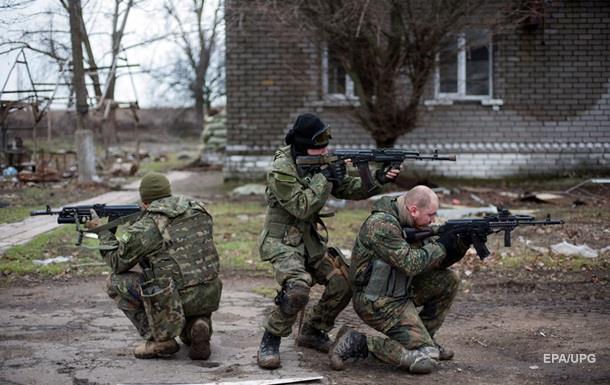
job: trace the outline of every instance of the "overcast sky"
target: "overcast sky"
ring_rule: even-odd
[[[139,64],[140,68],[131,68],[133,75],[129,76],[126,69],[117,70],[119,77],[117,82],[116,101],[133,101],[137,99],[141,107],[164,106],[183,106],[191,103],[187,95],[171,93],[149,75],[141,72],[153,68],[157,68],[166,64],[178,54],[175,45],[167,38],[153,43],[127,50],[127,58],[130,64]],[[0,12],[0,32],[4,38],[15,38],[25,30],[38,30],[45,29],[68,30],[68,18],[62,10],[58,0],[35,0],[22,7]],[[162,0],[143,0],[130,11],[122,46],[129,47],[151,38],[162,35],[175,28],[166,19],[161,7]],[[98,66],[110,65],[110,41],[109,32],[114,1],[106,0],[82,0],[85,20],[91,39]],[[19,80],[22,88],[30,88],[25,65],[16,65],[9,78],[8,73],[15,60],[18,50],[10,53],[0,55],[0,87],[9,79],[5,90],[15,90]],[[43,55],[26,49],[25,52],[36,82],[57,82],[58,66]],[[191,0],[171,1],[179,12],[184,12]],[[207,0],[206,18],[210,19],[218,0]],[[69,34],[58,34],[59,38],[69,44]],[[1,99],[16,99],[16,95],[4,94]],[[53,108],[65,108],[59,100]],[[0,1],[0,5],[8,2],[15,4],[17,0]],[[51,11],[55,14],[51,17],[46,11]]]

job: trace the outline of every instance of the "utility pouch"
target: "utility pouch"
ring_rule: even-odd
[[[155,278],[146,282],[141,285],[141,295],[152,335],[155,341],[165,341],[174,338],[180,334],[185,324],[185,318],[179,293],[172,279],[168,278]]]
[[[388,282],[392,270],[391,266],[380,259],[376,259],[373,263],[371,274],[368,282],[365,288],[364,293],[366,300],[375,301],[386,294]]]

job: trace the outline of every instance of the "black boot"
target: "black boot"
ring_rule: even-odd
[[[266,369],[274,369],[279,368],[281,364],[279,351],[279,347],[281,342],[281,337],[273,334],[267,331],[265,331],[261,341],[257,357],[257,362],[260,367]]]
[[[306,322],[296,340],[297,345],[318,350],[325,353],[328,353],[332,344],[330,339],[325,331],[320,330],[310,326]]]
[[[346,326],[343,326],[337,335],[336,341],[331,350],[329,356],[331,367],[335,370],[344,370],[344,361],[350,358],[366,358],[368,355],[368,349],[366,336],[363,334],[353,330]]]

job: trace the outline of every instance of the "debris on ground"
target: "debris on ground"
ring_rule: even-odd
[[[524,193],[519,199],[522,201],[527,201],[539,203],[556,203],[567,198],[565,197],[567,196],[553,193]]]
[[[236,196],[262,195],[266,194],[265,193],[266,186],[262,184],[245,184],[247,185],[240,186],[236,188],[231,191],[231,195],[235,197]]]
[[[557,244],[551,245],[551,251],[555,254],[563,255],[568,257],[575,256],[579,256],[587,258],[597,258],[599,254],[595,249],[593,249],[585,244],[575,245],[565,241]]]
[[[114,176],[131,176],[135,175],[138,170],[138,166],[136,163],[128,162],[124,162],[120,159],[119,159],[113,163],[109,171],[110,174]]]
[[[71,256],[57,256],[59,257],[50,258],[42,260],[36,259],[32,260],[33,265],[34,264],[41,265],[47,265],[57,263],[63,263],[71,261],[74,258]]]

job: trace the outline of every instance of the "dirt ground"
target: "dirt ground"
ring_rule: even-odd
[[[262,333],[261,322],[272,300],[257,294],[277,285],[272,279],[235,271],[223,271],[224,288],[220,310],[213,315],[215,333],[212,340],[213,355],[205,363],[188,360],[186,347],[172,358],[155,360],[136,360],[130,352],[139,339],[135,330],[104,292],[104,276],[48,280],[34,278],[18,279],[4,285],[0,291],[0,384],[150,384],[205,383],[298,377],[323,376],[322,384],[418,383],[423,385],[441,383],[482,384],[610,384],[610,270],[608,262],[575,268],[572,259],[560,263],[543,252],[537,254],[528,249],[527,240],[541,247],[564,240],[577,244],[586,243],[599,250],[610,245],[610,213],[607,209],[610,195],[605,191],[602,199],[586,197],[571,196],[552,204],[517,200],[514,196],[525,192],[517,189],[459,188],[441,196],[443,204],[490,204],[538,210],[536,217],[548,212],[569,222],[558,229],[516,230],[512,249],[500,247],[500,236],[496,236],[490,245],[492,256],[483,263],[472,255],[456,267],[462,278],[461,289],[438,337],[439,341],[456,352],[455,360],[442,363],[435,373],[424,376],[414,376],[383,364],[372,357],[348,364],[345,371],[335,372],[330,369],[326,355],[294,346],[292,337],[283,340],[281,350],[283,367],[273,372],[257,368],[255,357]],[[176,184],[176,191],[208,200],[225,199],[218,174]],[[367,333],[373,333],[360,322],[350,306],[338,317],[337,326],[347,324]],[[526,265],[513,268],[504,265],[505,258],[525,251],[533,253]],[[310,306],[322,289],[316,286]],[[607,250],[599,259],[608,260]]]
[[[256,366],[255,357],[261,334],[260,321],[271,300],[253,293],[253,289],[273,285],[271,279],[233,275],[223,277],[225,288],[220,310],[213,316],[215,332],[212,341],[213,354],[207,362],[190,362],[185,347],[173,358],[154,360],[136,360],[130,350],[138,340],[135,330],[103,292],[104,278],[74,279],[67,281],[17,282],[0,292],[0,384],[87,384],[146,383],[165,384],[303,377],[321,375],[323,384],[417,383],[422,384],[450,383],[477,384],[610,384],[610,318],[610,275],[606,272],[585,272],[563,275],[559,281],[555,275],[530,273],[527,278],[508,271],[481,271],[470,276],[463,282],[469,291],[461,291],[437,338],[456,352],[455,360],[442,363],[438,371],[430,375],[414,376],[381,363],[372,357],[348,364],[345,372],[330,371],[326,355],[294,346],[292,337],[283,340],[281,351],[284,366],[276,371],[263,371]],[[348,324],[368,333],[349,305],[336,324]],[[550,362],[552,354],[564,355],[568,362]],[[573,362],[579,354],[583,354],[582,362]]]

